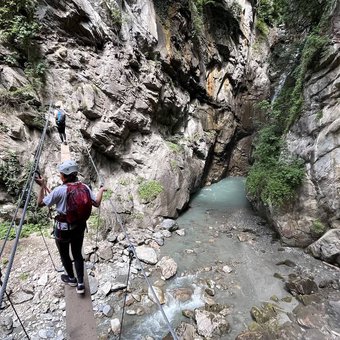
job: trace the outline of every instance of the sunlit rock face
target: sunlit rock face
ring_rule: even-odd
[[[107,186],[114,192],[119,212],[127,213],[133,223],[133,216],[142,215],[146,223],[156,223],[158,217],[175,217],[187,204],[191,194],[204,184],[216,181],[229,174],[245,175],[247,170],[250,145],[248,141],[251,131],[243,128],[239,118],[240,114],[236,98],[246,71],[253,28],[253,7],[249,1],[240,1],[236,7],[229,1],[220,1],[218,6],[206,4],[202,18],[188,1],[127,1],[123,2],[87,0],[61,1],[48,0],[37,7],[37,16],[43,28],[37,39],[40,55],[46,66],[45,80],[40,90],[32,86],[22,67],[13,67],[5,63],[1,65],[0,89],[7,92],[27,86],[27,96],[20,102],[1,106],[1,120],[4,127],[1,131],[0,147],[2,159],[6,159],[7,149],[15,150],[22,165],[33,157],[43,124],[43,114],[50,104],[60,101],[67,114],[66,132],[72,156],[80,163],[81,175],[87,180],[97,180],[85,147],[89,149]],[[54,119],[51,113],[48,117],[50,124],[39,166],[46,175],[50,186],[58,184],[56,166],[59,162],[59,137],[54,127]],[[157,181],[163,189],[151,202],[140,197],[139,190],[141,182]],[[12,53],[7,47],[1,47],[1,55],[6,58]]]

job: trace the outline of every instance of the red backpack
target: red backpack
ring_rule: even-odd
[[[83,183],[79,182],[73,183],[67,183],[67,188],[66,211],[66,222],[70,224],[74,224],[78,222],[84,222],[90,217],[92,209],[92,201],[89,190]]]

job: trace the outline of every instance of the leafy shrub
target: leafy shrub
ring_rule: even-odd
[[[148,181],[145,181],[140,184],[138,189],[138,193],[141,199],[146,202],[150,202],[156,199],[159,194],[165,189],[163,187],[158,181],[152,180]]]
[[[275,164],[272,163],[268,164],[262,164],[254,166],[251,170],[247,178],[246,185],[248,193],[253,196],[261,199],[261,201],[269,205],[280,206],[288,200],[293,198],[297,187],[300,185],[305,174],[303,163],[299,160],[295,160],[287,163],[279,161]]]
[[[35,233],[40,233],[40,230],[44,230],[43,231],[44,236],[50,232],[46,229],[46,226],[41,224],[36,224],[28,223],[23,225],[20,237],[23,238],[29,237],[31,235]],[[9,221],[4,223],[0,223],[0,239],[4,239],[6,236],[10,225]],[[11,229],[9,236],[9,239],[14,239],[16,236],[16,231],[14,225]],[[45,229],[41,229],[44,228],[45,226]]]
[[[249,172],[246,183],[246,187],[249,194],[254,197],[269,205],[280,206],[285,202],[294,197],[295,190],[301,183],[305,175],[303,161],[295,159],[284,159],[282,155],[283,144],[282,137],[283,129],[277,116],[280,116],[281,112],[277,110],[272,110],[271,106],[264,101],[258,105],[267,111],[267,115],[270,125],[265,126],[259,131],[257,139],[255,143],[256,147],[254,153],[254,163]]]
[[[7,192],[13,196],[18,196],[20,192],[21,187],[24,180],[21,175],[23,167],[20,164],[17,154],[14,152],[10,152],[5,155],[0,164],[0,185],[4,186]]]
[[[35,12],[37,4],[37,0],[5,0],[0,7],[0,37],[2,41],[10,45],[14,45],[23,51],[27,49],[31,45],[32,41],[39,31],[40,27],[35,18]]]
[[[103,201],[105,201],[109,200],[112,196],[113,191],[111,189],[107,189],[103,194]]]
[[[109,0],[105,0],[104,2],[110,13],[110,16],[114,25],[121,26],[122,24],[122,13],[120,9],[117,5],[115,1]]]
[[[319,237],[323,235],[326,231],[327,229],[326,225],[325,225],[321,222],[319,220],[315,220],[312,225],[311,228],[312,233],[317,237]]]
[[[35,101],[34,97],[32,93],[32,86],[28,85],[30,86],[26,86],[13,90],[0,90],[0,107],[3,107],[2,108],[11,106],[12,107],[17,107],[21,105],[34,103],[33,102]]]
[[[180,153],[183,149],[181,145],[174,143],[170,142],[166,142],[167,145],[170,150],[175,153]]]
[[[0,9],[0,42],[8,47],[12,52],[11,54],[5,57],[5,61],[10,65],[15,66],[20,66],[24,68],[26,73],[34,88],[39,89],[44,81],[45,71],[46,67],[45,63],[40,60],[40,49],[36,42],[36,38],[41,30],[40,26],[35,15],[38,3],[38,0],[7,0],[1,2]]]

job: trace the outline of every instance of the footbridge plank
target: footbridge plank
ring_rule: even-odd
[[[70,149],[69,151],[69,146],[67,145],[61,144],[61,162],[63,162],[67,160],[70,160],[71,158]]]
[[[84,275],[85,289],[85,294],[77,294],[76,288],[65,285],[66,313],[66,330],[68,335],[68,339],[73,340],[94,340],[98,339],[97,332],[97,328],[94,316],[92,303],[87,274],[85,269]]]
[[[66,316],[66,330],[68,335],[68,339],[73,340],[93,340],[98,339],[97,333],[97,329],[93,311],[93,307],[91,297],[88,279],[87,270],[84,271],[85,294],[77,294],[76,288],[65,285]],[[61,147],[61,162],[71,159],[71,156],[69,146],[62,144]]]

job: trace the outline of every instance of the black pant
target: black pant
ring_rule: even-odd
[[[65,124],[60,124],[62,125],[57,125],[57,129],[61,140],[62,142],[66,142]]]
[[[65,233],[69,233],[65,240],[56,240],[56,244],[58,248],[63,266],[64,266],[65,270],[70,278],[74,278],[74,273],[72,263],[70,256],[70,246],[71,248],[72,254],[74,261],[78,282],[79,283],[84,283],[84,260],[82,254],[82,248],[84,236],[86,225],[84,226],[79,226],[74,229],[69,231],[65,231]]]

